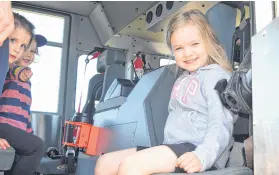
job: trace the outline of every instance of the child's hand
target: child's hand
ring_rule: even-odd
[[[191,173],[200,172],[202,169],[202,165],[200,161],[196,155],[194,153],[190,152],[187,152],[185,153],[178,158],[176,163],[178,164],[176,166],[180,168],[185,169],[183,170],[187,173]]]
[[[2,46],[4,41],[10,36],[14,29],[14,19],[11,6],[11,2],[9,1],[0,1],[0,46]]]
[[[0,138],[0,149],[4,149],[5,150],[10,147],[9,143],[4,139]]]
[[[26,69],[21,72],[19,77],[21,81],[25,82],[26,81],[27,81],[32,77],[33,73],[30,68],[28,68]]]

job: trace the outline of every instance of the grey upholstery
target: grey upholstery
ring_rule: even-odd
[[[97,83],[97,82],[101,82],[101,86],[103,84],[104,78],[104,74],[97,74],[95,75],[90,79],[88,89],[87,100],[89,100],[91,96],[90,96],[92,92],[95,88],[99,88],[97,87],[95,87]]]
[[[119,78],[125,78],[125,68],[123,64],[124,64],[126,59],[126,55],[124,51],[116,50],[105,50],[99,57],[97,67],[98,71],[102,71],[105,67],[104,76],[104,80],[101,98],[100,97],[100,102],[104,101],[104,99],[106,92],[110,86],[114,79]]]
[[[103,86],[102,95],[100,99],[100,101],[104,101],[105,95],[110,86],[114,80],[114,79],[119,78],[125,78],[125,69],[124,65],[118,64],[114,64],[110,66],[106,69],[104,76],[104,81]]]
[[[173,84],[176,79],[177,70],[175,65],[163,67],[147,74],[142,77],[120,108],[96,114],[94,117],[95,125],[108,128],[112,130],[114,134],[109,147],[104,152],[112,151],[139,146],[154,146],[162,143],[163,135],[162,135],[165,122],[168,115],[167,108],[161,108],[160,105],[168,106],[170,94]],[[161,110],[151,110],[151,108],[157,109],[159,106]],[[158,113],[158,115],[153,115],[152,112]],[[159,102],[156,107],[152,106]],[[155,126],[155,130],[153,126]]]
[[[98,104],[96,107],[96,113],[102,112],[106,110],[110,110],[113,109],[118,108],[125,102],[126,98],[124,97],[118,97],[110,99],[109,99],[103,102]]]
[[[123,51],[107,50],[106,50],[98,57],[97,64],[97,71],[100,73],[105,73],[103,74],[97,74],[93,76],[90,80],[89,84],[88,89],[87,101],[91,100],[91,96],[92,92],[97,94],[94,96],[101,102],[103,102],[107,91],[112,83],[116,78],[125,78],[125,69],[124,65],[122,65],[125,61],[125,54]],[[87,107],[87,102],[84,107],[83,112],[84,112],[88,111]]]
[[[229,59],[231,58],[232,48],[232,44],[233,36],[235,31],[236,19],[236,9],[222,3],[218,3],[206,12],[206,16],[209,22],[212,26],[220,42],[223,46],[226,51],[227,55]]]
[[[12,166],[14,159],[15,155],[15,151],[14,148],[11,147],[5,150],[1,149],[0,150],[0,171],[4,171],[9,170]]]
[[[96,74],[91,78],[89,82],[88,89],[87,99],[82,111],[83,113],[87,113],[90,107],[92,106],[89,104],[93,103],[91,102],[92,98],[91,96],[94,95],[94,99],[96,100],[100,100],[102,92],[104,79],[104,74]],[[90,103],[88,103],[89,101]],[[90,109],[91,110],[93,109]]]
[[[179,73],[177,72],[179,71],[175,64],[164,68],[165,69],[167,69],[163,73],[161,78],[157,80],[157,81],[144,101],[144,107],[145,117],[147,122],[149,133],[151,144],[150,146],[155,146],[163,143],[164,133],[164,128],[168,115],[168,105],[171,93],[172,87]]]
[[[125,54],[126,53],[120,50],[117,50],[107,49],[98,57],[97,64],[97,71],[100,73],[105,72],[108,67],[113,64],[120,64],[124,63],[126,59]]]
[[[240,167],[244,166],[245,162],[244,160],[245,160],[243,152],[243,148],[244,144],[239,142],[234,142],[233,148],[230,153],[230,158],[227,164],[228,167]]]
[[[126,99],[129,95],[135,86],[137,82],[137,81],[125,79],[121,79],[117,78],[116,80],[115,78],[111,85],[107,91],[103,102],[100,102],[96,107],[95,115],[96,114],[97,114],[104,111],[109,111],[109,110],[118,108],[124,103]]]

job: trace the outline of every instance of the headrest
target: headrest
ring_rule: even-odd
[[[237,9],[223,3],[217,3],[217,4],[207,11],[205,15],[212,26],[221,44],[224,48],[226,52],[229,59],[231,59],[232,43],[233,35],[235,31],[236,19]]]
[[[97,66],[97,71],[100,73],[104,73],[107,67],[113,64],[121,64],[125,63],[126,57],[126,53],[124,51],[116,50],[107,49],[98,57]]]

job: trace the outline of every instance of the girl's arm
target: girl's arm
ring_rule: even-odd
[[[32,73],[30,69],[31,68],[15,65],[17,64],[12,64],[14,65],[10,66],[9,75],[10,73],[10,78],[13,80],[19,80],[24,82],[28,80],[30,77],[31,79]],[[29,71],[31,72],[29,76]]]
[[[218,92],[214,88],[217,82],[222,79],[229,79],[230,75],[223,72],[212,70],[207,73],[204,79],[202,88],[207,99],[208,111],[208,131],[201,145],[199,145],[193,153],[199,158],[202,164],[202,172],[210,168],[216,162],[219,157],[224,151],[229,144],[230,139],[232,138],[233,126],[234,122],[233,117],[229,111],[224,107],[220,99]]]

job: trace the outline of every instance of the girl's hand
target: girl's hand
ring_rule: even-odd
[[[5,150],[10,147],[9,143],[4,139],[0,138],[0,149],[4,149]]]
[[[190,152],[187,152],[185,153],[178,158],[176,164],[177,162],[177,167],[184,169],[185,172],[187,173],[191,173],[200,172],[202,169],[202,165],[200,161],[196,155],[194,153]]]
[[[20,75],[19,77],[21,81],[25,82],[26,81],[27,81],[32,77],[33,73],[31,70],[31,69],[28,68],[28,69],[23,70]]]

